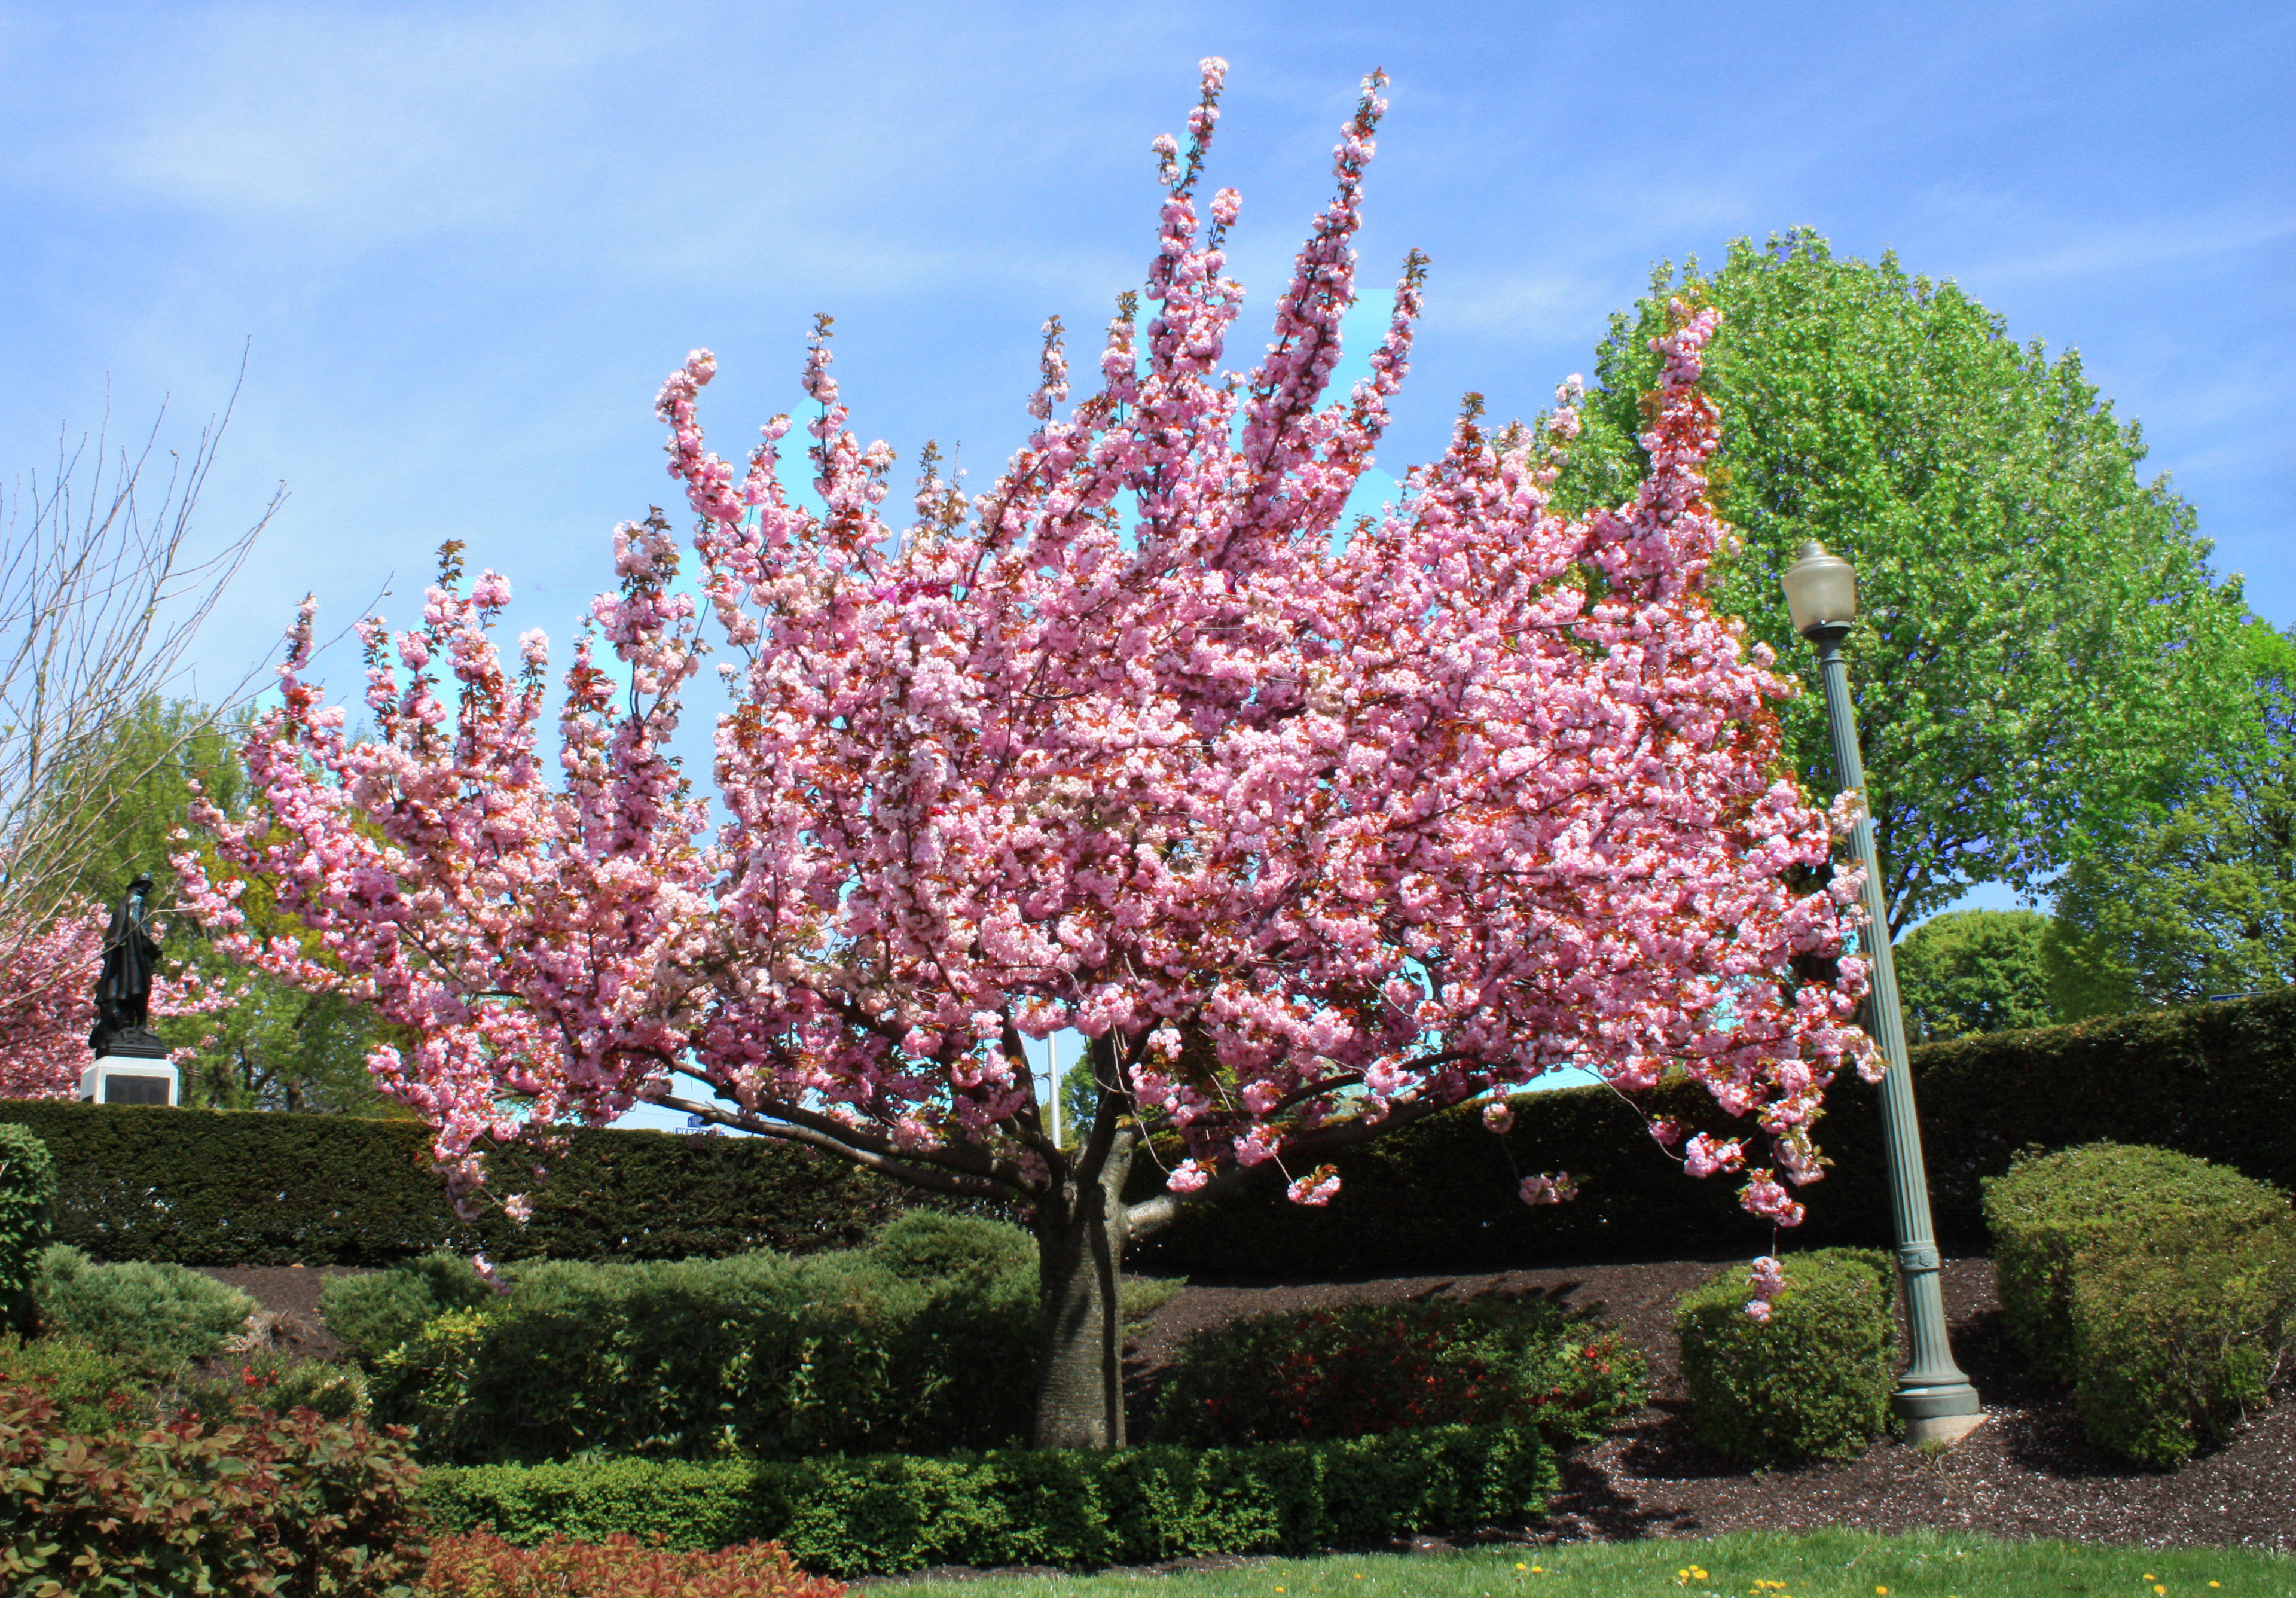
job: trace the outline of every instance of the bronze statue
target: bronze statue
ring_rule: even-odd
[[[164,1047],[149,1029],[150,996],[160,946],[149,929],[148,897],[153,884],[149,873],[139,872],[111,919],[104,939],[102,972],[95,993],[98,1019],[89,1043],[99,1058],[108,1054],[164,1055]]]

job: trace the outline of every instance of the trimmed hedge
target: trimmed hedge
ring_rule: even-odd
[[[1598,1438],[1648,1400],[1645,1360],[1620,1333],[1536,1297],[1364,1304],[1262,1314],[1199,1330],[1183,1341],[1150,1432],[1156,1443],[1234,1446],[1356,1437],[1441,1425],[1513,1422],[1536,1426],[1558,1448]]]
[[[904,1207],[945,1207],[838,1163],[775,1141],[637,1132],[576,1131],[522,1230],[498,1214],[476,1227],[456,1223],[427,1163],[428,1130],[412,1121],[0,1100],[0,1121],[26,1124],[48,1143],[62,1180],[57,1238],[104,1259],[162,1258],[190,1264],[384,1264],[444,1246],[499,1257],[673,1258],[771,1249],[789,1255],[855,1245]],[[1337,1156],[1342,1191],[1322,1209],[1286,1204],[1273,1165],[1128,1251],[1128,1265],[1154,1274],[1320,1275],[1504,1267],[1529,1260],[1652,1257],[1713,1250],[1750,1255],[1770,1248],[1769,1229],[1738,1209],[1731,1180],[1691,1181],[1607,1089],[1521,1096],[1513,1132],[1494,1137],[1472,1111],[1450,1111]],[[2296,1182],[2296,988],[2256,999],[1925,1045],[1912,1054],[1939,1238],[1948,1246],[1984,1246],[1980,1186],[2021,1151],[2103,1141],[2152,1143],[2214,1160],[2284,1189]],[[1802,1196],[1811,1209],[1795,1247],[1887,1243],[1890,1231],[1877,1092],[1852,1078],[1837,1083],[1817,1136],[1836,1167]],[[1646,1108],[1695,1130],[1744,1134],[1701,1090],[1677,1083],[1644,1096]],[[1583,1192],[1571,1203],[1530,1208],[1515,1197],[1521,1173],[1562,1169],[1579,1176]],[[1143,1158],[1132,1196],[1155,1191],[1161,1174]]]
[[[1223,1553],[1304,1553],[1328,1547],[1377,1545],[1403,1535],[1520,1522],[1541,1512],[1557,1478],[1552,1452],[1532,1427],[1439,1428],[1334,1442],[1234,1449],[1135,1448],[1119,1451],[1011,1451],[930,1459],[896,1455],[783,1463],[682,1463],[633,1461],[432,1469],[423,1472],[417,1503],[437,1531],[469,1532],[485,1522],[512,1544],[660,1534],[671,1549],[720,1548],[758,1539],[779,1543],[801,1567],[841,1577],[893,1573],[939,1565],[1090,1567]]]
[[[1005,1446],[1024,1431],[1031,1407],[1037,1287],[1034,1240],[1018,1228],[980,1219],[914,1213],[891,1223],[873,1248],[795,1257],[763,1253],[721,1260],[617,1263],[542,1262],[514,1267],[509,1297],[439,1316],[377,1363],[372,1395],[379,1419],[414,1425],[424,1462],[533,1463],[585,1454],[704,1460],[728,1454],[783,1460],[817,1454],[923,1454]]]
[[[1324,1208],[1287,1204],[1273,1164],[1127,1253],[1127,1266],[1154,1273],[1309,1276],[1504,1267],[1528,1260],[1666,1257],[1719,1249],[1750,1255],[1770,1248],[1770,1228],[1737,1208],[1734,1178],[1693,1179],[1648,1137],[1639,1117],[1606,1088],[1518,1095],[1513,1131],[1494,1136],[1472,1108],[1449,1111],[1336,1156],[1342,1189]],[[1948,1246],[1985,1247],[1981,1183],[2005,1172],[2019,1151],[2105,1141],[2152,1143],[2216,1161],[2284,1189],[2296,1182],[2296,987],[2254,999],[2027,1032],[1982,1035],[1921,1046],[1911,1055],[1938,1236]],[[1892,1237],[1877,1091],[1848,1075],[1833,1087],[1816,1139],[1835,1164],[1824,1181],[1798,1193],[1810,1209],[1792,1246],[1887,1245]],[[1641,1097],[1648,1111],[1718,1135],[1745,1135],[1750,1124],[1724,1116],[1703,1090],[1677,1081]],[[1521,1174],[1563,1169],[1580,1177],[1581,1194],[1570,1203],[1532,1208],[1515,1197]],[[1153,1191],[1161,1175],[1144,1158],[1130,1196]]]
[[[499,1197],[532,1188],[533,1217],[522,1227],[496,1211],[474,1226],[457,1220],[429,1162],[430,1128],[412,1120],[4,1100],[0,1122],[27,1127],[47,1145],[61,1180],[53,1238],[103,1260],[165,1260],[195,1265],[387,1264],[443,1248],[500,1258],[685,1258],[769,1249],[789,1255],[854,1246],[917,1199],[898,1185],[789,1144],[759,1139],[592,1129],[572,1131],[538,1187],[508,1157],[496,1156]]]

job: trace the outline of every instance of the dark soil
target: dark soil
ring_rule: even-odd
[[[334,1361],[341,1358],[342,1344],[326,1330],[320,1311],[320,1296],[324,1283],[332,1278],[365,1273],[348,1266],[291,1266],[204,1267],[201,1273],[246,1293],[261,1306],[251,1334],[241,1347],[204,1363],[203,1367],[226,1368],[248,1353],[270,1350],[298,1359]]]
[[[1356,1281],[1191,1284],[1146,1322],[1128,1347],[1127,1374],[1132,1428],[1142,1433],[1173,1355],[1187,1334],[1248,1314],[1330,1305],[1439,1296],[1536,1295],[1574,1308],[1595,1307],[1649,1358],[1652,1401],[1606,1440],[1568,1456],[1548,1517],[1529,1533],[1538,1543],[1700,1536],[1735,1530],[1846,1527],[1889,1533],[1922,1526],[2027,1537],[2154,1545],[2240,1545],[2296,1552],[2296,1402],[2284,1400],[2250,1421],[2227,1445],[2169,1473],[2144,1472],[2089,1446],[2082,1437],[2070,1392],[2029,1380],[2002,1326],[1991,1260],[1973,1256],[1946,1260],[1943,1287],[1955,1354],[1986,1400],[1986,1424],[1937,1457],[1884,1438],[1854,1462],[1751,1473],[1707,1454],[1690,1432],[1670,1319],[1673,1298],[1718,1269],[1714,1258]],[[345,1268],[247,1267],[207,1273],[250,1294],[271,1314],[270,1343],[303,1357],[332,1358],[340,1351],[317,1314],[322,1284]]]
[[[1943,1283],[1954,1352],[1986,1401],[1986,1424],[1937,1457],[1885,1438],[1853,1462],[1752,1473],[1710,1456],[1691,1436],[1670,1318],[1673,1298],[1718,1269],[1713,1260],[1679,1260],[1466,1275],[1293,1283],[1190,1285],[1144,1325],[1127,1353],[1133,1424],[1144,1421],[1174,1350],[1189,1332],[1245,1314],[1329,1305],[1437,1296],[1536,1295],[1576,1308],[1595,1306],[1649,1357],[1652,1402],[1610,1437],[1564,1460],[1562,1488],[1533,1537],[1551,1542],[1708,1536],[1733,1530],[1847,1527],[1890,1533],[1918,1526],[1978,1530],[2002,1536],[2145,1544],[2239,1545],[2296,1551],[2296,1403],[2284,1401],[2252,1420],[2225,1446],[2167,1474],[2141,1470],[2091,1447],[2082,1437],[2069,1392],[2028,1380],[2001,1324],[1992,1261],[1981,1256],[1948,1259]]]

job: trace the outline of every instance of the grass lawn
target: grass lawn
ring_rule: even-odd
[[[1267,1560],[1229,1569],[1148,1576],[1039,1577],[865,1584],[888,1598],[1135,1598],[1148,1590],[1158,1598],[1652,1598],[1680,1594],[1715,1598],[2053,1598],[2061,1594],[2132,1598],[2296,1598],[2296,1557],[2249,1551],[2169,1551],[2059,1543],[2011,1543],[1972,1535],[1919,1532],[1892,1537],[1830,1529],[1808,1534],[1744,1533],[1708,1539],[1574,1545],[1534,1553],[1519,1549],[1423,1555],[1348,1555],[1310,1560]]]

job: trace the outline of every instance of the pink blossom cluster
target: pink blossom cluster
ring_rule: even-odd
[[[1274,342],[1247,372],[1221,368],[1243,291],[1225,271],[1233,192],[1196,203],[1224,67],[1209,62],[1188,145],[1158,145],[1167,185],[1141,327],[1128,296],[1102,341],[1096,388],[1073,405],[1061,326],[1048,325],[1028,441],[984,492],[942,479],[929,451],[906,517],[887,514],[890,450],[850,431],[823,319],[803,367],[815,501],[783,488],[779,416],[739,467],[708,449],[699,405],[717,363],[697,350],[661,389],[670,466],[697,521],[688,552],[660,516],[616,531],[617,590],[595,601],[546,754],[543,642],[523,638],[513,669],[492,640],[507,582],[447,571],[411,631],[365,623],[372,740],[354,745],[308,671],[308,615],[281,670],[283,701],[247,748],[256,801],[237,822],[209,811],[226,872],[186,871],[191,901],[244,957],[294,982],[348,991],[422,1039],[373,1061],[384,1087],[437,1123],[446,1160],[517,1132],[510,1100],[538,1121],[610,1118],[638,1099],[692,1104],[919,1181],[969,1191],[1034,1191],[1062,1159],[1038,1124],[1025,1040],[1074,1027],[1132,1113],[1180,1151],[1169,1186],[1186,1193],[1230,1165],[1302,1164],[1360,1132],[1580,1065],[1632,1092],[1678,1066],[1767,1136],[1776,1163],[1747,1173],[1748,1207],[1788,1221],[1782,1187],[1818,1173],[1808,1133],[1834,1073],[1873,1058],[1850,1017],[1863,979],[1842,953],[1844,904],[1791,885],[1830,854],[1829,819],[1784,777],[1773,703],[1792,690],[1705,597],[1708,565],[1730,536],[1704,496],[1717,420],[1697,382],[1717,313],[1677,307],[1636,498],[1579,520],[1554,513],[1548,496],[1577,419],[1568,387],[1546,427],[1486,432],[1471,405],[1439,460],[1409,472],[1401,502],[1341,525],[1408,365],[1425,263],[1409,261],[1365,379],[1330,400],[1382,82],[1371,78],[1334,153],[1335,188],[1274,309]],[[708,632],[734,700],[714,737],[718,831],[663,753]],[[315,938],[263,942],[234,928],[234,898],[258,878]],[[1699,1141],[1692,1170],[1741,1169],[1744,1145]],[[1322,1165],[1290,1182],[1297,1202],[1327,1203],[1339,1179]]]
[[[1758,1323],[1767,1324],[1773,1314],[1773,1301],[1786,1285],[1784,1267],[1775,1256],[1762,1256],[1753,1261],[1749,1274],[1749,1284],[1753,1293],[1744,1306],[1744,1313]]]
[[[0,987],[0,1099],[68,1099],[77,1095],[82,1070],[92,1062],[87,1039],[95,1017],[94,991],[101,963],[105,916],[93,909],[59,918],[44,927],[16,928],[4,941],[10,951]]]

